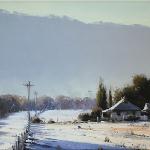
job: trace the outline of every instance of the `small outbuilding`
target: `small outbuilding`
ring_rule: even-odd
[[[150,103],[146,103],[144,107],[143,112],[148,112],[146,113],[150,112]]]
[[[140,119],[141,113],[141,112],[140,108],[128,101],[123,98],[124,99],[122,99],[113,106],[110,108],[102,111],[102,118],[105,118],[118,121],[127,120],[136,120]]]
[[[143,110],[142,111],[142,116],[147,116],[147,121],[149,117],[150,120],[150,103],[146,103]],[[145,120],[146,120],[146,119],[145,118]]]

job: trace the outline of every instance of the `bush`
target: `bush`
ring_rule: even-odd
[[[89,120],[93,121],[97,121],[97,117],[100,119],[101,118],[102,110],[100,107],[94,107],[92,110],[91,115],[91,119]]]
[[[88,113],[82,113],[78,115],[78,119],[82,121],[86,121],[90,120],[90,114]]]
[[[104,143],[105,142],[109,142],[110,143],[111,142],[109,138],[110,137],[105,137]]]
[[[56,122],[55,121],[51,119],[48,121],[48,124],[52,124]]]
[[[95,107],[93,108],[91,113],[82,113],[78,115],[78,119],[82,121],[90,121],[88,120],[93,121],[95,122],[98,121],[97,118],[100,120],[101,119],[102,109],[99,107]]]
[[[32,123],[43,123],[43,121],[38,117],[32,117],[31,120]]]

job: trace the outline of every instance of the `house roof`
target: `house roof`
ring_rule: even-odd
[[[122,99],[113,106],[110,108],[103,111],[104,112],[119,111],[140,111],[140,108],[128,101],[123,98],[124,99]]]

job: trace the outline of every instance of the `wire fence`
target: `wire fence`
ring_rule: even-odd
[[[12,147],[12,150],[25,150],[25,145],[26,147],[25,143],[26,145],[26,140],[28,139],[30,131],[30,121],[28,120],[27,126],[25,132],[21,133],[21,135],[16,137],[18,138],[17,139],[15,143]]]

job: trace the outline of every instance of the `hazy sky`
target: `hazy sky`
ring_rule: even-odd
[[[32,15],[38,15],[42,16],[51,15],[51,14],[61,16],[65,15],[86,22],[96,22],[101,21],[117,23],[126,24],[140,24],[150,26],[150,1],[138,0],[127,1],[119,0],[100,1],[84,0],[75,0],[77,1],[69,0],[70,1],[61,0],[51,1],[53,0],[45,1],[39,1],[33,0],[29,2],[21,0],[13,1],[8,0],[4,1],[0,0],[0,9],[4,9],[12,12],[15,11]]]
[[[0,0],[0,8],[11,12],[15,12],[24,13],[29,15],[44,16],[52,15],[61,16],[68,16],[75,19],[88,23],[103,21],[106,22],[110,22],[122,24],[139,24],[143,25],[150,26],[150,1],[145,1],[141,0],[135,1],[127,1],[119,0],[115,1],[111,0],[107,1],[94,1],[90,0],[74,1],[73,0],[67,1],[62,0],[50,1],[37,1],[33,0],[29,2],[21,0],[14,1],[8,0],[4,1]],[[70,81],[64,80],[64,83],[58,84],[52,82],[58,81],[57,76],[54,75],[54,79],[49,77],[49,81],[43,77],[37,84],[38,78],[35,84],[39,86],[39,91],[43,94],[53,93],[53,95],[70,93],[77,96],[88,95],[88,90],[95,91],[99,77],[100,73],[91,71],[89,76],[91,77],[91,84],[87,82],[89,80],[88,76],[85,71],[86,67],[82,67],[82,65],[79,65],[85,74],[86,74],[87,78],[82,75],[80,75],[74,79],[70,79]],[[133,71],[136,67],[135,73],[142,73],[149,74],[149,34],[146,32],[140,32],[132,36],[135,38],[131,38],[131,34],[125,40],[126,43],[124,47],[129,51],[124,50],[124,53],[127,54],[125,63],[121,61],[123,63],[121,68],[125,67],[129,68],[126,64],[128,61],[128,59],[132,59],[133,55],[135,59],[134,64],[131,60],[131,67],[133,64]],[[10,30],[17,32],[20,40],[20,34],[18,28],[22,26],[16,26],[10,27],[8,22],[12,20],[3,19],[4,23],[0,24],[0,38],[1,36],[0,45],[0,52],[3,54],[2,57],[4,61],[1,59],[2,63],[1,65],[2,67],[0,71],[4,68],[8,72],[7,66],[11,68],[11,63],[13,66],[13,59],[11,55],[8,63],[8,53],[6,53],[6,50],[12,49],[16,50],[16,48],[20,44],[11,42],[17,38],[16,34],[14,39],[12,34],[12,38],[8,38]],[[21,83],[25,82],[22,78],[20,79],[14,76],[13,80],[10,79],[9,75],[13,75],[10,73],[6,73],[4,78],[0,77],[0,94],[7,93],[24,93],[21,91],[25,91]],[[105,82],[109,85],[121,83],[126,83],[132,75],[128,70],[124,69],[124,73],[121,72],[122,76],[120,74],[116,75],[116,72],[113,72],[114,76],[109,74],[110,78],[104,78]],[[101,54],[99,51],[99,43],[94,44],[95,53],[89,50],[88,53],[92,53],[87,56],[94,63],[90,70],[99,68],[99,59],[94,59]],[[37,44],[36,40],[34,45],[30,45],[30,41],[25,40],[27,36],[29,40],[31,35],[25,35],[30,28],[34,31],[34,23],[30,22],[32,27],[24,27],[26,32],[23,32],[20,43],[25,41],[26,45],[34,46],[42,53],[39,48],[43,45],[36,46]],[[93,37],[93,31],[86,37],[98,38],[95,40],[90,40],[94,43],[101,39],[101,34],[96,32]],[[79,41],[71,50],[75,52],[74,48],[80,50],[80,45],[82,49],[85,45]],[[42,38],[43,43],[52,36],[48,33],[49,37]],[[49,24],[46,26],[46,30],[49,27],[48,31],[52,31]],[[89,84],[84,84],[80,85],[81,80]],[[142,66],[137,66],[136,59],[137,59],[139,63]],[[86,49],[92,47],[93,51],[93,46],[89,44]],[[102,76],[106,73],[105,70],[101,72]],[[116,47],[119,47],[122,43],[118,44],[117,42]],[[11,39],[9,45],[6,41]],[[34,34],[42,34],[41,32],[37,32]],[[139,39],[138,46],[136,38]],[[61,45],[66,45],[65,44],[60,41]],[[50,85],[55,88],[51,89],[50,90]],[[49,40],[46,43],[48,48]],[[63,64],[61,63],[57,63],[58,66]],[[112,56],[117,55],[112,52]],[[66,70],[67,74],[71,70]],[[70,72],[70,77],[74,77]],[[30,39],[37,39],[34,37],[34,36]],[[106,43],[103,48],[107,47]],[[108,49],[112,50],[112,47],[108,48]],[[2,65],[6,61],[6,65]],[[71,56],[75,53],[70,53]],[[3,55],[6,54],[6,59]],[[111,56],[110,60],[114,59]],[[120,72],[120,69],[115,68]],[[40,55],[46,60],[44,56]],[[12,73],[14,70],[12,66]],[[131,40],[135,41],[130,43]],[[47,32],[44,32],[46,36]],[[144,56],[140,55],[144,53]],[[116,64],[120,64],[117,61]],[[126,75],[127,72],[130,75]],[[44,26],[42,29],[45,30]],[[2,72],[0,75],[3,76]],[[37,31],[39,31],[37,26]],[[142,29],[145,31],[147,29]],[[14,46],[12,47],[10,43]],[[122,77],[120,79],[117,77]],[[115,48],[113,49],[120,50]],[[113,37],[110,41],[112,41]],[[35,50],[34,48],[31,50]],[[24,54],[20,54],[21,56]],[[135,56],[136,53],[137,58]],[[114,65],[115,67],[118,65]],[[66,83],[68,84],[66,87]],[[57,50],[57,43],[56,48]],[[54,71],[55,74],[55,68]]]

